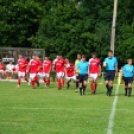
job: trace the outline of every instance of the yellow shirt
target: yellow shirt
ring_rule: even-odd
[[[79,72],[80,70],[76,68],[77,66],[80,61],[81,60],[76,59],[75,62],[75,66],[76,72],[80,73]]]

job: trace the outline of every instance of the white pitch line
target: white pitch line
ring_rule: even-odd
[[[118,99],[119,86],[117,84],[116,88],[115,95],[112,107],[110,116],[109,117],[109,121],[108,125],[107,134],[112,134],[112,132],[114,125],[114,118],[116,110],[116,106]]]

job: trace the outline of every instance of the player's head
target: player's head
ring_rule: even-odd
[[[127,62],[130,66],[132,63],[132,59],[127,59]]]
[[[14,62],[11,60],[9,60],[9,64],[12,64]]]
[[[111,57],[113,57],[113,51],[111,50],[108,51],[108,56]]]
[[[18,56],[20,60],[22,57],[23,59],[23,56],[20,52]]]
[[[44,60],[49,60],[49,56],[47,55],[46,54],[44,58],[46,59]]]
[[[66,64],[67,63],[69,63],[69,58],[67,56],[65,59]]]
[[[31,61],[30,60],[30,58],[26,58],[27,62]]]
[[[92,52],[91,56],[93,57],[91,58],[96,58],[96,52]]]
[[[81,60],[84,61],[86,60],[86,57],[83,53]]]
[[[57,54],[57,59],[61,59],[62,57],[62,55],[61,54]]]
[[[32,60],[33,58],[35,60],[37,57],[34,53],[32,56]]]
[[[81,59],[81,54],[79,53],[77,53],[77,59],[81,60],[79,59]]]

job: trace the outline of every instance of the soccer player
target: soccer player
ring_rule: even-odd
[[[92,57],[93,58],[89,59],[89,67],[90,65],[89,71],[90,83],[91,81],[90,86],[91,89],[93,94],[97,93],[96,92],[97,84],[97,80],[98,78],[101,74],[101,66],[100,59],[96,57],[96,53],[94,52],[92,53]]]
[[[118,63],[117,58],[113,56],[113,51],[111,50],[109,50],[108,55],[107,59],[106,57],[103,63],[103,67],[107,68],[106,69],[105,82],[107,90],[107,96],[111,96],[113,88],[113,83],[115,75],[119,74],[118,73]]]
[[[132,90],[132,86],[134,71],[134,66],[132,64],[132,59],[128,59],[127,62],[129,64],[124,65],[124,67],[122,69],[122,75],[124,76],[125,86],[125,96],[127,96],[127,94],[129,98],[131,95]]]
[[[57,74],[56,73],[57,77],[58,87],[59,90],[62,89],[62,88],[64,84],[64,71],[65,65],[65,61],[59,53],[57,56],[57,61],[55,62],[55,66],[53,66],[53,71],[55,67],[55,69]]]
[[[18,57],[19,57],[18,62],[18,87],[20,87],[21,82],[21,78],[22,78],[28,83],[29,83],[28,78],[26,76],[26,71],[28,63],[26,59],[24,58],[22,54],[19,54]]]
[[[12,79],[12,78],[14,74],[14,66],[12,61],[9,61],[9,64],[6,65],[6,70],[5,70],[7,78],[8,79]]]
[[[43,80],[44,82],[46,87],[49,87],[50,83],[50,76],[52,65],[52,63],[48,56],[45,56],[45,59],[43,63]]]
[[[76,93],[79,89],[79,69],[77,69],[77,66],[78,64],[81,60],[81,54],[78,53],[77,55],[77,59],[75,61],[76,74]]]
[[[80,95],[85,95],[85,92],[87,84],[88,74],[89,64],[86,60],[86,56],[84,55],[82,55],[82,58],[80,62],[78,63],[77,68],[78,70],[79,68],[79,87]]]
[[[39,86],[39,81],[37,75],[39,67],[39,63],[37,59],[36,61],[36,54],[35,56],[33,53],[32,58],[29,63],[29,68],[30,76],[31,84],[33,89],[36,89],[35,83],[37,83],[37,86]]]
[[[43,76],[43,64],[39,57],[40,56],[36,56],[36,61],[37,59],[38,63],[39,66],[37,72],[38,70],[37,76],[40,78],[44,77]],[[38,81],[39,81],[39,80],[38,79]]]
[[[0,70],[1,78],[4,78],[5,74],[5,65],[3,64],[1,58],[0,60]]]
[[[65,75],[67,86],[68,89],[70,87],[70,83],[72,79],[75,83],[76,81],[75,68],[75,65],[74,64],[70,62],[68,58],[65,58],[66,65],[65,66]]]

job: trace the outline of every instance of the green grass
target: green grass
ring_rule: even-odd
[[[106,90],[104,84],[100,84],[96,95],[92,95],[89,89],[89,86],[87,87],[86,96],[80,96],[79,93],[75,93],[75,84],[71,83],[72,84],[70,89],[57,90],[56,83],[52,83],[50,89],[44,88],[43,83],[36,90],[30,89],[32,87],[23,82],[20,88],[16,88],[17,84],[10,82],[0,82],[0,134],[106,134],[113,101],[114,101],[114,96],[108,97],[105,94]],[[119,94],[114,121],[113,134],[133,134],[134,130],[134,118],[133,114],[134,110],[134,100],[133,96],[130,98],[124,96],[123,86],[120,86]],[[115,89],[112,93],[114,94]]]

